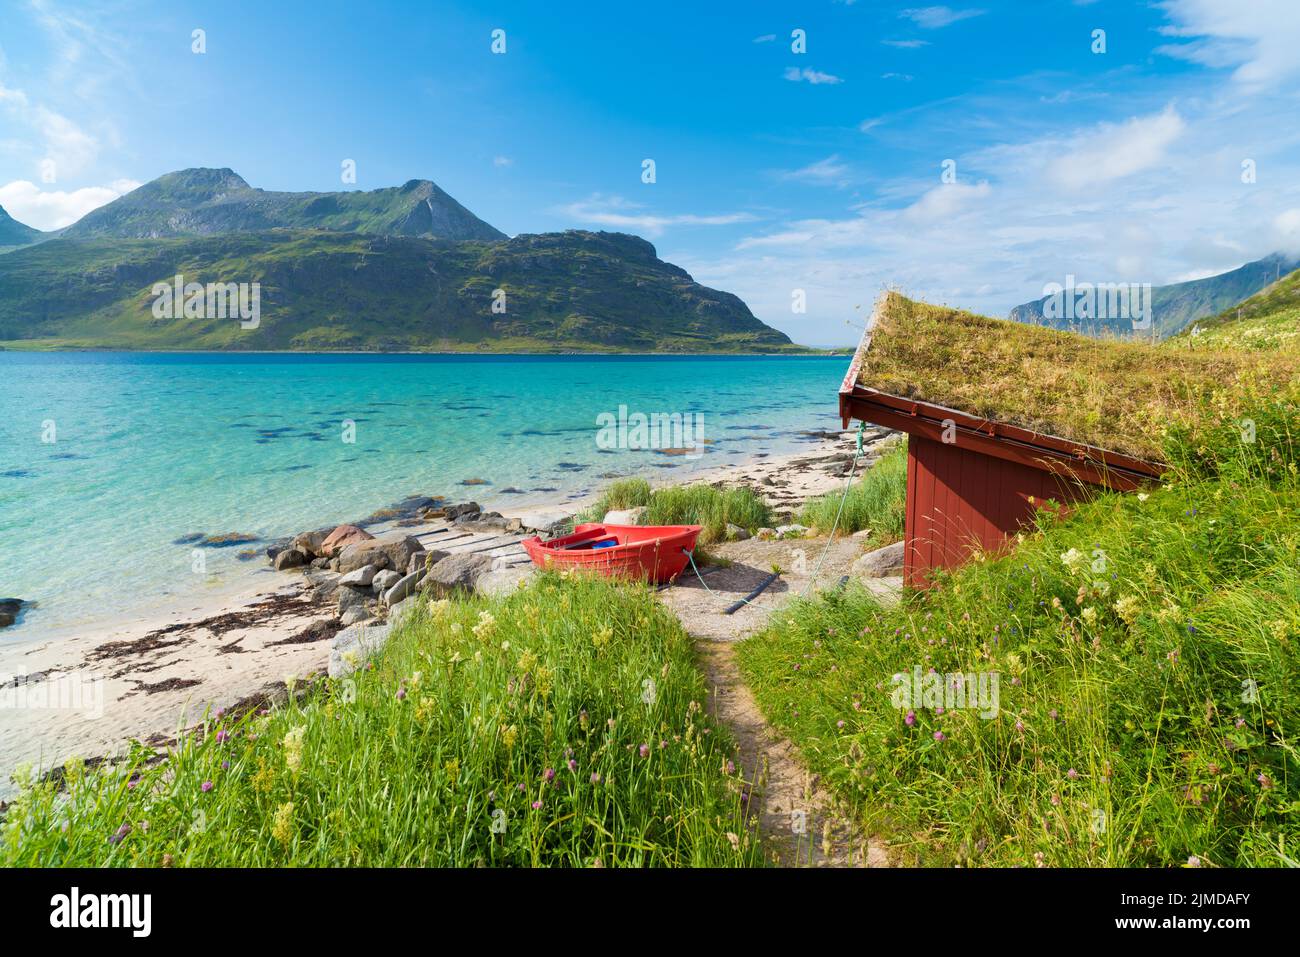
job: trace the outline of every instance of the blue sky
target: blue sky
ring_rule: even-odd
[[[373,188],[429,177],[483,218],[510,234],[577,228],[616,229],[641,234],[700,281],[741,295],[759,317],[806,344],[839,344],[857,338],[851,327],[884,287],[999,315],[1071,273],[1082,279],[1162,283],[1213,274],[1278,249],[1300,248],[1300,10],[1294,0],[1233,0],[973,2],[948,5],[831,0],[778,3],[170,3],[0,0],[0,204],[24,223],[53,229],[160,173],[191,166],[229,166],[258,188],[301,190]],[[339,182],[344,159],[357,162],[356,187]],[[505,29],[506,53],[491,52],[492,30]],[[191,52],[194,29],[206,31],[206,53]],[[656,164],[656,183],[641,182],[644,159]],[[794,312],[795,289],[805,291],[806,312]],[[794,30],[804,31],[806,51],[794,50]]]

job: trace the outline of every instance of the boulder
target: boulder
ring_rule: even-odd
[[[603,519],[603,524],[630,525],[639,525],[642,517],[648,509],[644,505],[621,510],[611,510],[606,513]]]
[[[387,616],[387,624],[395,630],[411,617],[418,607],[418,600],[414,597],[408,597],[392,605]]]
[[[366,592],[350,587],[338,587],[336,591],[337,604],[341,614],[353,607],[365,605],[369,596]]]
[[[755,532],[755,537],[760,540],[768,540],[776,538],[777,534],[775,529],[768,527],[761,527]]]
[[[329,676],[333,678],[345,677],[352,673],[380,650],[387,641],[391,631],[391,626],[387,624],[358,623],[339,631],[332,640],[328,670]]]
[[[740,541],[749,539],[751,536],[748,530],[732,523],[727,523],[725,530],[725,537],[727,541]]]
[[[0,628],[9,627],[15,623],[23,607],[28,603],[23,600],[14,598],[4,598],[0,600]]]
[[[495,568],[478,578],[474,587],[477,593],[490,597],[503,597],[512,593],[536,574],[537,568],[531,562],[525,565]]]
[[[896,576],[902,574],[904,562],[904,543],[900,541],[864,554],[852,564],[851,573],[859,577],[868,578],[882,578]]]
[[[776,527],[775,534],[778,539],[800,538],[804,536],[808,533],[809,529],[805,526],[798,524],[787,524]]]
[[[456,526],[470,531],[483,532],[504,532],[509,529],[510,521],[501,516],[494,514],[478,514],[467,516],[456,521]]]
[[[481,506],[475,502],[469,502],[455,505],[446,506],[444,510],[445,516],[448,521],[456,521],[460,518],[478,514],[482,511]]]
[[[352,525],[340,525],[327,535],[321,542],[319,554],[332,558],[336,557],[348,546],[355,543],[372,539],[374,536],[359,527]]]
[[[479,579],[491,571],[494,563],[493,559],[483,554],[462,553],[447,556],[432,566],[420,585],[420,590],[432,593],[436,597],[448,597],[459,590],[473,591]]]
[[[392,608],[408,599],[412,595],[427,573],[427,568],[420,567],[402,577],[389,587],[381,597],[384,604]]]
[[[380,569],[371,563],[346,573],[339,579],[339,584],[346,585],[359,589],[369,588]]]
[[[309,562],[308,554],[296,547],[291,547],[277,553],[272,564],[276,570],[285,570],[305,565]]]
[[[343,626],[348,626],[371,619],[375,616],[366,605],[362,604],[349,607],[346,611],[342,612],[339,618]]]
[[[300,550],[312,559],[322,557],[322,546],[330,531],[321,529],[299,533],[292,541],[291,547]]]
[[[383,570],[378,572],[373,576],[372,589],[376,594],[383,594],[404,576],[394,570]]]
[[[377,569],[389,568],[399,571],[408,567],[412,555],[423,550],[418,540],[401,531],[392,531],[378,537],[348,545],[339,555],[340,571],[348,572],[367,564],[374,564]]]
[[[310,564],[313,569],[324,569],[328,568],[331,560],[323,556],[313,559]]]

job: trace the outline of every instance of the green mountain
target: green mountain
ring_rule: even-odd
[[[1280,254],[1274,254],[1225,273],[1202,279],[1151,288],[1151,309],[1156,338],[1163,339],[1175,335],[1194,322],[1218,314],[1300,266],[1300,260]],[[1072,330],[1092,335],[1151,336],[1151,331],[1135,333],[1130,319],[1113,319],[1109,320],[1050,318],[1044,314],[1048,296],[1013,308],[1008,316],[1011,320]]]
[[[13,219],[4,209],[0,206],[0,248],[25,246],[40,240],[44,235],[41,231],[25,225]]]
[[[403,186],[373,190],[326,193],[267,191],[253,188],[232,170],[200,168],[168,173],[91,212],[63,232],[64,237],[81,239],[104,238],[124,239],[205,236],[237,232],[258,232],[277,228],[308,229],[459,240],[505,239],[505,235],[481,220],[428,180],[411,180]]]
[[[1177,337],[1178,342],[1196,346],[1229,347],[1258,350],[1295,349],[1300,346],[1300,269],[1290,273],[1234,306],[1211,318],[1194,323]]]
[[[788,337],[760,322],[737,296],[700,286],[683,269],[660,260],[650,242],[626,234],[579,231],[521,236],[501,241],[454,241],[321,230],[277,230],[157,239],[76,239],[66,236],[0,256],[0,344],[12,348],[69,348],[269,350],[620,351],[779,351],[793,348]],[[242,328],[239,319],[155,316],[154,283],[171,284],[178,273],[189,282],[259,284],[260,320],[256,328]]]

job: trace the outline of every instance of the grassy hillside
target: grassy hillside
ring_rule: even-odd
[[[0,206],[0,251],[24,246],[36,242],[42,238],[44,234],[40,231],[15,220]]]
[[[577,231],[523,236],[500,242],[461,242],[316,231],[276,231],[155,240],[56,240],[0,257],[0,345],[10,348],[223,349],[254,350],[772,351],[790,347],[789,338],[761,323],[736,296],[699,286],[681,269],[658,259],[652,244],[631,235]],[[234,319],[154,318],[152,284],[169,281],[179,272],[189,282],[260,282],[262,319],[257,329],[242,329]],[[505,290],[505,313],[493,313],[493,290]]]
[[[1162,340],[1177,334],[1194,322],[1217,314],[1273,282],[1279,273],[1286,274],[1300,265],[1293,257],[1273,255],[1218,275],[1152,289],[1152,309],[1156,338]],[[1012,309],[1008,317],[1014,321],[1078,331],[1089,335],[1151,338],[1150,330],[1135,334],[1129,319],[1116,321],[1048,319],[1044,315],[1044,298],[1023,304]]]
[[[1300,576],[1300,385],[1227,377],[1199,396],[1200,409],[1182,422],[1157,422],[1165,483],[1140,494],[1101,494],[1063,516],[1046,507],[1003,555],[984,555],[888,608],[858,586],[795,604],[739,649],[742,669],[766,716],[795,741],[812,765],[873,831],[885,835],[906,860],[936,866],[1296,866],[1300,861],[1300,757],[1294,743],[1300,731]],[[938,698],[902,699],[915,674],[937,689]],[[1292,294],[1280,288],[1263,297],[1285,315]],[[971,369],[965,359],[953,358],[951,368]],[[1172,342],[1157,349],[1175,358]]]
[[[1224,347],[1272,352],[1296,352],[1300,342],[1300,270],[1291,273],[1252,296],[1212,318],[1198,322],[1178,337],[1179,344],[1218,351]]]
[[[349,679],[325,680],[270,714],[212,715],[157,763],[142,746],[126,761],[94,770],[70,761],[63,772],[66,792],[53,783],[33,783],[6,810],[0,834],[0,864],[12,866],[750,866],[763,863],[761,847],[746,821],[745,798],[726,735],[701,710],[709,691],[694,663],[691,640],[648,590],[599,580],[545,576],[525,590],[499,601],[465,600],[428,605],[389,642],[376,666]]]
[[[505,235],[478,218],[429,180],[411,180],[402,186],[374,190],[325,193],[278,192],[255,189],[230,169],[196,168],[165,174],[83,217],[64,232],[66,237],[80,239],[103,238],[130,239],[212,235],[234,232],[256,232],[276,228],[313,229],[458,240],[473,239],[484,240],[505,239]]]

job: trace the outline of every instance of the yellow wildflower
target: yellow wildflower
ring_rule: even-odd
[[[287,848],[293,838],[293,820],[294,804],[290,801],[279,806],[274,815],[272,827],[272,836]]]

